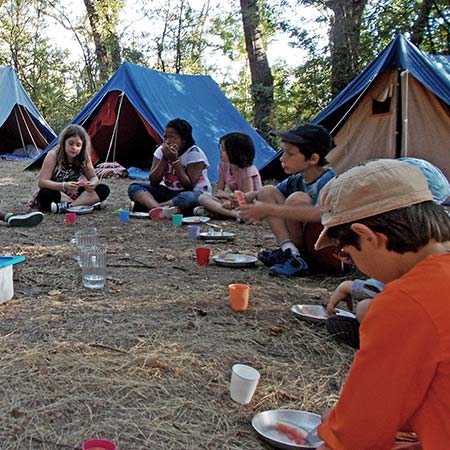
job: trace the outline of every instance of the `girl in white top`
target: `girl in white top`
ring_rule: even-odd
[[[128,189],[129,196],[134,203],[133,210],[138,211],[150,211],[151,219],[169,219],[173,213],[191,214],[194,207],[198,205],[198,198],[202,193],[211,192],[211,186],[207,174],[209,163],[207,158],[203,151],[196,145],[192,135],[192,126],[185,120],[178,118],[170,121],[166,124],[163,143],[157,149],[154,154],[149,176],[150,183],[137,182],[130,185]]]

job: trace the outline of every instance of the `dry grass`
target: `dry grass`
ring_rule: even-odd
[[[269,277],[262,265],[252,269],[229,269],[216,266],[198,267],[194,260],[194,250],[198,243],[187,239],[186,230],[166,223],[137,220],[122,225],[113,211],[127,205],[126,188],[130,180],[107,180],[113,191],[108,209],[90,215],[78,216],[76,226],[67,226],[62,215],[46,215],[44,223],[32,229],[3,228],[0,235],[3,254],[25,255],[27,261],[14,267],[15,297],[0,307],[0,418],[0,446],[1,450],[18,449],[79,449],[84,440],[96,436],[114,440],[121,450],[154,449],[251,449],[270,448],[258,439],[251,426],[251,418],[256,412],[279,408],[290,408],[321,412],[336,401],[353,355],[352,350],[334,343],[323,327],[298,321],[288,310],[293,303],[323,303],[340,280],[318,276],[288,280]],[[76,230],[95,224],[101,239],[108,244],[108,277],[105,291],[93,292],[82,288],[80,272],[70,253],[70,240]],[[3,209],[12,208],[30,195],[36,184],[36,172],[23,172],[24,163],[1,161],[0,166],[0,189]],[[252,226],[223,222],[224,229],[238,233],[235,242],[210,244],[213,254],[229,250],[255,254],[259,248],[274,246],[271,234],[265,225]],[[262,378],[252,403],[247,406],[238,405],[229,399],[228,388],[231,367],[235,362],[248,363],[261,371]],[[232,282],[251,283],[251,309],[244,313],[233,313],[228,304],[227,285]]]

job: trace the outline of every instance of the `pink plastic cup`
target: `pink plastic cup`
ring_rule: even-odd
[[[76,213],[71,212],[67,212],[65,215],[65,220],[67,224],[71,225],[76,223]]]
[[[87,441],[82,444],[82,450],[117,450],[117,448],[115,444],[111,441],[102,439],[92,439]]]

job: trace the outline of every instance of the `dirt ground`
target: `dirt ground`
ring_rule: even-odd
[[[287,279],[269,277],[263,265],[245,269],[233,269],[216,266],[198,267],[194,259],[195,248],[204,243],[188,239],[186,227],[176,227],[170,223],[132,219],[127,225],[119,222],[117,209],[128,205],[127,192],[128,179],[106,180],[112,191],[107,209],[78,217],[76,225],[65,225],[63,215],[46,215],[43,223],[33,228],[0,228],[2,255],[24,255],[27,261],[14,266],[14,298],[0,306],[0,450],[80,449],[83,441],[93,437],[112,439],[120,450],[155,449],[269,449],[268,445],[258,438],[251,425],[252,416],[261,411],[284,408],[321,412],[335,403],[353,356],[352,350],[333,341],[323,326],[299,321],[289,310],[293,304],[325,303],[333,289],[343,279],[321,276]],[[82,287],[80,270],[71,254],[70,241],[76,231],[90,226],[96,226],[101,239],[108,247],[107,283],[104,290],[94,291]],[[22,171],[27,162],[0,161],[1,209],[14,209],[29,198],[36,187],[37,172]],[[274,241],[267,226],[214,221],[237,235],[234,241],[209,243],[212,253],[237,252],[256,255],[258,249],[274,247]],[[249,364],[261,371],[261,380],[252,403],[243,407],[229,398],[230,369],[235,362]],[[241,282],[251,284],[250,310],[235,314],[229,307],[228,284]]]

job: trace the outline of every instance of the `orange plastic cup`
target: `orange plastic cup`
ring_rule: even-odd
[[[200,247],[196,248],[196,257],[198,265],[203,266],[208,266],[209,264],[210,253],[210,249],[206,247]]]
[[[247,310],[249,301],[250,286],[245,284],[229,284],[229,291],[231,307],[233,311],[242,311]]]

